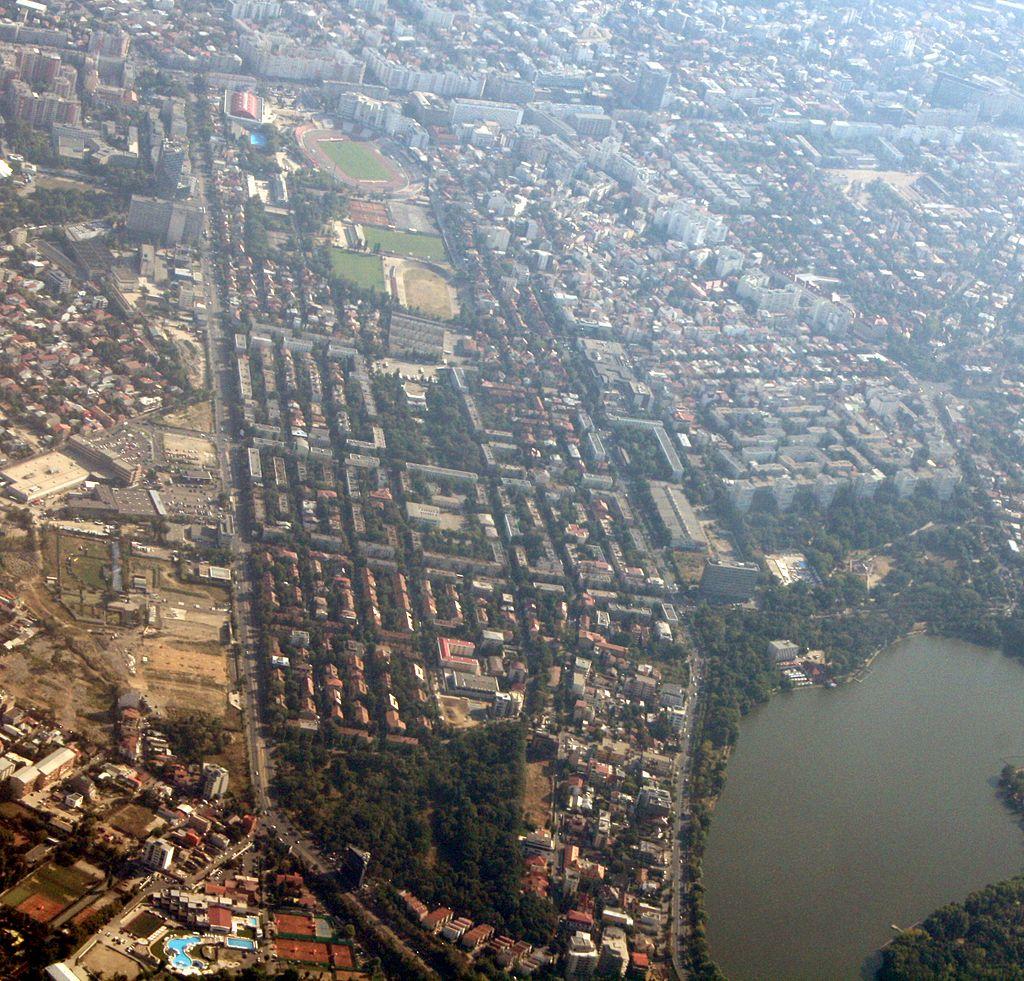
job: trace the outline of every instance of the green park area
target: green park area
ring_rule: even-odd
[[[331,268],[334,276],[343,279],[361,289],[384,292],[385,284],[381,260],[379,256],[362,254],[338,248],[331,248]]]
[[[320,148],[327,158],[338,167],[349,177],[355,180],[370,181],[388,181],[392,176],[379,153],[372,145],[348,140],[331,140],[320,143]]]
[[[363,225],[362,230],[368,249],[396,255],[436,262],[443,262],[447,259],[442,239],[436,235],[401,231],[369,225]]]

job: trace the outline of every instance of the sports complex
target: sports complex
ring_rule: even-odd
[[[303,154],[314,167],[331,174],[343,184],[369,192],[394,193],[405,188],[410,183],[401,165],[384,154],[374,141],[355,138],[334,129],[318,127],[311,123],[298,127],[295,132],[296,140]]]
[[[374,140],[356,138],[335,129],[308,123],[296,129],[296,141],[310,165],[333,176],[354,191],[373,196],[373,201],[354,196],[348,203],[349,218],[335,223],[330,259],[332,274],[360,289],[390,294],[398,305],[427,317],[447,322],[457,315],[459,307],[444,241],[437,232],[428,209],[411,195],[410,178],[399,163],[385,154]]]

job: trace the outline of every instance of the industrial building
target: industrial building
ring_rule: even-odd
[[[53,452],[16,463],[0,471],[8,495],[18,502],[30,503],[46,497],[73,489],[84,482],[90,473],[62,452]]]
[[[33,792],[44,787],[63,776],[73,767],[77,757],[76,751],[69,747],[63,747],[49,754],[34,764],[23,766],[9,776],[8,787],[12,799],[20,799]]]

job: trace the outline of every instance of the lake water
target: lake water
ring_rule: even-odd
[[[865,960],[892,936],[891,924],[912,925],[942,903],[961,900],[973,889],[1019,872],[1024,864],[1024,831],[995,795],[995,781],[1005,761],[1024,762],[1024,666],[995,652],[948,640],[914,636],[877,659],[863,681],[832,691],[813,689],[779,695],[744,721],[713,822],[704,861],[705,898],[712,955],[731,979],[855,979],[867,970]]]

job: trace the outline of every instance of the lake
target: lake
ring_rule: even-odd
[[[995,795],[995,782],[1005,761],[1024,762],[1024,665],[994,652],[951,640],[919,636],[903,641],[876,659],[863,681],[832,690],[812,689],[778,695],[744,720],[713,821],[704,861],[705,897],[711,953],[729,979],[835,979],[860,977],[867,958],[892,936],[891,924],[908,927],[945,902],[962,900],[971,890],[1019,872],[1024,862],[1024,831]]]

